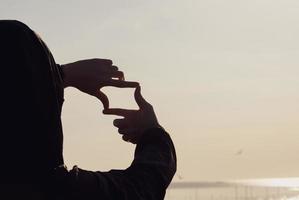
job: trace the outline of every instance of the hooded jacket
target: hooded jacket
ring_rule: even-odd
[[[63,74],[60,66],[56,64],[54,58],[45,44],[29,27],[18,21],[0,20],[0,42],[1,98],[0,102],[2,118],[1,122],[0,157],[1,161],[0,168],[0,199],[93,199],[114,200],[121,199],[125,200],[144,199],[160,200],[164,198],[166,189],[170,183],[176,170],[176,156],[174,146],[169,135],[162,128],[153,128],[146,131],[136,146],[133,163],[126,169],[104,172],[98,171],[94,172],[81,169],[76,166],[69,171],[64,167],[63,154],[63,138],[61,120],[61,110],[63,102]]]

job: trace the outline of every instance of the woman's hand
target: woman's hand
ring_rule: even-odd
[[[139,139],[145,131],[150,128],[161,127],[159,124],[153,109],[152,105],[147,102],[142,96],[140,86],[138,86],[135,91],[134,96],[137,103],[140,109],[138,110],[131,110],[115,108],[107,109],[102,112],[105,114],[122,116],[122,119],[115,119],[113,123],[118,129],[118,132],[123,135],[123,140],[130,142],[134,144],[138,143]]]
[[[65,76],[64,79],[64,87],[68,87],[71,86],[76,88],[83,92],[96,97],[103,103],[104,109],[109,109],[109,101],[107,97],[104,93],[99,90],[105,86],[111,86],[123,88],[128,87],[137,87],[139,84],[136,82],[132,82],[124,81],[124,75],[122,71],[119,71],[117,67],[113,65],[111,60],[103,59],[91,59],[87,60],[83,60],[63,65],[62,66],[63,71]]]

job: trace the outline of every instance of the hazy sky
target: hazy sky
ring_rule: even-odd
[[[0,0],[0,19],[20,19],[41,35],[52,51],[57,62],[61,64],[81,59],[98,57],[111,59],[125,73],[128,80],[140,81],[144,96],[153,104],[160,122],[171,134],[176,146],[178,159],[178,174],[186,181],[299,176],[299,36],[299,0],[293,0],[129,0],[83,1],[33,0]],[[94,98],[81,93],[74,89],[67,89],[62,117],[65,137],[64,146],[65,163],[70,167],[76,164],[82,168],[96,170],[108,170],[112,168],[126,168],[132,160],[134,146],[122,141],[112,123],[114,117],[101,115],[102,105]],[[132,90],[119,91],[118,89],[106,88],[113,106],[134,107]],[[177,175],[173,180],[178,181]]]

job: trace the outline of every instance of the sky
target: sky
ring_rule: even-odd
[[[175,143],[178,160],[178,171],[173,181],[202,181],[263,178],[299,177],[299,67],[299,0],[175,0],[152,1],[138,0],[75,0],[71,1],[45,0],[0,0],[0,19],[17,19],[27,24],[40,35],[50,48],[57,62],[61,64],[89,58],[109,58],[125,73],[126,79],[140,82],[143,95],[154,107],[160,123],[171,135]],[[101,115],[103,107],[98,100],[69,87],[65,92],[65,101],[62,116],[64,135],[64,156],[66,164],[70,169],[74,164],[85,169],[105,171],[112,169],[122,169],[128,167],[133,157],[134,145],[123,142],[112,124],[114,117]],[[103,90],[109,95],[112,107],[137,108],[133,96],[133,90],[128,89],[122,90],[108,87]]]

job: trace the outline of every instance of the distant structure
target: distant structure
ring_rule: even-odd
[[[288,200],[295,199],[299,199],[299,191],[289,187],[282,187],[264,186],[232,182],[173,182],[169,187],[166,196],[165,200],[187,199],[198,200],[261,200],[281,200],[283,199]]]

